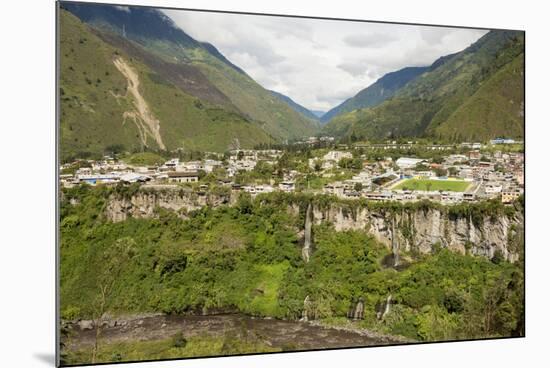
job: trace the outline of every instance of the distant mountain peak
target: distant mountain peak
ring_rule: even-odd
[[[353,97],[349,98],[339,105],[330,110],[321,117],[321,122],[326,123],[340,114],[347,113],[360,108],[364,108],[376,106],[392,96],[401,88],[407,84],[407,83],[426,71],[429,67],[406,67],[399,70],[385,74],[374,83],[359,92]]]

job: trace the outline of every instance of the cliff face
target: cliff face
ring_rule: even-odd
[[[393,214],[376,211],[371,211],[365,208],[359,209],[354,214],[337,205],[325,210],[314,208],[313,217],[316,224],[327,222],[333,224],[336,231],[355,230],[364,230],[371,234],[375,239],[391,249],[393,240],[400,250],[418,252],[424,254],[431,253],[435,244],[463,253],[467,252],[491,258],[499,251],[505,259],[513,262],[518,260],[519,254],[512,241],[516,237],[522,235],[523,227],[523,215],[519,211],[511,218],[505,215],[493,216],[485,216],[476,225],[471,218],[454,218],[443,211],[436,209],[397,212]],[[396,225],[391,226],[394,220]]]
[[[128,217],[141,218],[147,218],[154,217],[156,208],[161,208],[178,212],[180,216],[185,218],[187,212],[199,209],[206,206],[217,207],[223,205],[228,205],[233,203],[231,195],[205,193],[203,194],[177,189],[166,189],[162,190],[156,190],[140,191],[129,198],[112,195],[109,199],[105,212],[106,217],[113,222],[125,221]]]
[[[486,215],[474,222],[471,217],[454,217],[442,209],[425,209],[394,211],[374,210],[359,207],[353,211],[336,202],[325,208],[313,205],[311,215],[313,224],[329,223],[333,225],[336,231],[355,230],[365,231],[390,249],[425,254],[431,253],[436,245],[457,251],[463,254],[467,252],[491,258],[498,252],[507,260],[514,262],[519,259],[518,238],[523,237],[523,214],[517,210],[513,216],[499,215]],[[189,191],[178,190],[140,191],[129,198],[110,196],[105,212],[108,219],[114,222],[123,221],[129,217],[146,218],[155,216],[155,209],[159,207],[177,212],[185,219],[187,212],[206,206],[215,207],[234,204],[238,196],[233,194],[200,194]],[[298,205],[290,205],[287,210],[294,215],[298,215],[300,210]]]

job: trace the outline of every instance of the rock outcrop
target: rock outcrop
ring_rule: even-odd
[[[150,218],[155,216],[155,209],[161,208],[177,212],[184,218],[188,212],[207,206],[216,207],[231,204],[234,202],[231,195],[206,193],[199,193],[175,187],[177,188],[169,188],[141,190],[129,198],[113,195],[109,199],[105,212],[106,217],[113,222],[125,221],[128,217],[141,218]]]
[[[355,230],[363,230],[370,234],[379,242],[385,245],[394,252],[414,252],[422,254],[431,253],[436,245],[448,248],[461,253],[467,253],[493,258],[498,251],[504,259],[513,262],[519,259],[519,252],[510,240],[522,235],[524,218],[522,211],[515,211],[513,216],[502,214],[487,214],[473,222],[472,217],[460,216],[453,216],[447,211],[439,207],[388,211],[381,209],[370,209],[366,206],[358,206],[352,210],[347,206],[336,201],[323,208],[312,203],[305,216],[315,225],[327,222],[333,225],[336,231]],[[141,190],[129,198],[118,197],[114,195],[109,199],[105,212],[107,218],[114,222],[123,221],[129,217],[144,218],[154,217],[158,207],[174,211],[184,218],[188,212],[207,206],[216,207],[224,205],[233,205],[238,197],[238,193],[225,194],[199,193],[179,188],[167,189],[158,190]],[[288,205],[288,211],[295,215],[301,210],[296,203]]]
[[[439,209],[422,209],[391,213],[363,208],[358,208],[356,213],[351,213],[337,204],[325,210],[314,208],[313,215],[315,224],[326,222],[332,223],[336,231],[355,230],[365,230],[377,240],[393,250],[414,251],[425,254],[431,252],[436,244],[459,252],[463,254],[467,252],[491,258],[498,252],[506,259],[512,262],[516,261],[519,256],[516,250],[509,246],[510,238],[523,228],[523,216],[519,211],[511,218],[505,215],[491,216],[487,215],[476,225],[471,218],[454,218],[444,211]],[[393,227],[395,234],[391,233]],[[394,221],[396,226],[391,226]]]

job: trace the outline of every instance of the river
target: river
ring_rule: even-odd
[[[270,347],[282,349],[291,345],[293,350],[301,350],[380,345],[396,343],[398,341],[388,337],[378,336],[364,332],[362,333],[341,329],[324,327],[313,323],[272,319],[258,318],[240,314],[223,314],[203,316],[194,315],[180,316],[159,315],[125,320],[115,326],[103,327],[101,331],[101,338],[104,343],[110,343],[166,339],[180,332],[187,338],[199,335],[222,336],[228,332],[240,336],[244,334],[258,338]],[[75,325],[70,343],[70,348],[89,348],[94,344],[95,330],[82,330]]]

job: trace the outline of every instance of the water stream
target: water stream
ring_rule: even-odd
[[[304,232],[304,244],[302,250],[302,257],[305,263],[309,262],[310,257],[311,253],[312,235],[312,207],[310,202],[307,207],[306,214]]]

